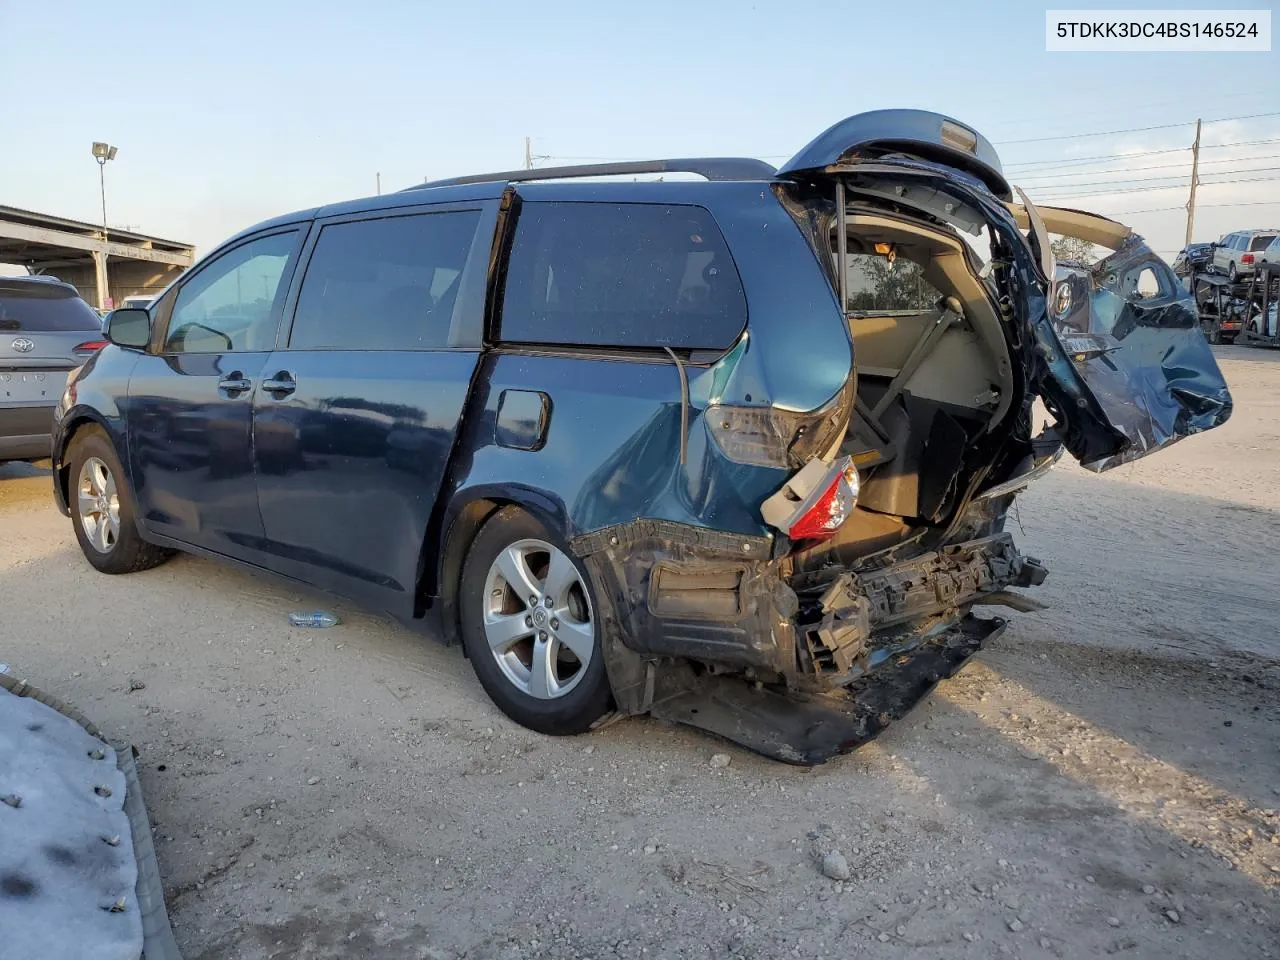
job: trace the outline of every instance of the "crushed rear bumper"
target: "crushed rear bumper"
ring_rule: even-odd
[[[814,765],[851,751],[877,736],[890,723],[902,717],[941,680],[951,676],[987,641],[1001,634],[1007,622],[1000,618],[983,619],[968,614],[955,623],[942,625],[919,645],[845,687],[819,694],[754,686],[728,676],[695,676],[691,670],[665,669],[660,672],[650,713],[654,716],[707,730],[773,759],[797,765]]]
[[[971,609],[984,605],[1034,611],[1041,605],[1010,588],[1037,585],[1046,575],[1039,562],[1020,553],[1006,532],[856,569],[836,568],[792,578],[787,557],[770,557],[772,542],[658,521],[639,521],[578,539],[573,545],[591,570],[606,627],[602,641],[614,698],[621,713],[652,715],[708,730],[770,757],[797,764],[818,763],[859,746],[910,709],[939,679],[949,676],[1004,626],[1004,620],[975,618]]]

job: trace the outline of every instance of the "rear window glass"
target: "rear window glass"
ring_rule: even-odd
[[[691,205],[554,202],[526,202],[520,212],[508,269],[499,334],[507,341],[594,346],[725,349],[737,339],[747,322],[747,304],[741,280],[720,232],[707,209]]]
[[[900,257],[894,259],[876,254],[850,253],[847,257],[849,312],[860,314],[887,315],[899,313],[917,313],[934,310],[942,294],[922,277],[922,269],[918,264]]]
[[[290,349],[409,350],[446,347],[462,274],[478,224],[479,211],[455,211],[328,224],[321,231],[302,283],[289,342]]]
[[[70,293],[63,287],[27,282],[19,287],[15,284],[0,285],[0,332],[36,332],[95,331],[101,329],[101,320],[95,311],[80,297]]]
[[[1256,235],[1252,240],[1249,249],[1251,251],[1260,251],[1265,249],[1271,242],[1275,238],[1276,234]]]

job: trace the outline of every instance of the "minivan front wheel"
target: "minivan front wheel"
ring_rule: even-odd
[[[135,572],[154,567],[168,558],[171,552],[143,541],[136,528],[134,503],[119,459],[112,444],[102,429],[96,426],[83,428],[73,438],[67,456],[70,484],[68,501],[75,533],[85,558],[100,572],[111,574]]]
[[[477,676],[489,696],[511,719],[535,731],[553,735],[570,735],[585,732],[610,707],[610,693],[600,648],[600,626],[589,576],[564,544],[526,511],[506,506],[486,522],[472,544],[463,567],[459,604],[463,642]]]

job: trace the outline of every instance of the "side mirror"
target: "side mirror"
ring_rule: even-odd
[[[151,319],[147,310],[136,308],[119,308],[108,314],[104,323],[104,333],[110,342],[122,347],[136,349],[145,349],[150,342],[151,330]]]

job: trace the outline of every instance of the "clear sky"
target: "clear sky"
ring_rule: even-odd
[[[89,144],[104,139],[120,148],[107,170],[109,223],[209,247],[246,225],[294,209],[372,193],[380,171],[384,193],[432,177],[521,166],[526,134],[542,164],[590,158],[749,154],[779,163],[833,121],[870,108],[919,107],[951,114],[995,140],[1011,177],[1033,196],[1120,215],[1170,258],[1184,237],[1185,204],[1194,119],[1276,114],[1205,126],[1203,179],[1259,181],[1202,187],[1195,239],[1213,239],[1230,229],[1280,223],[1280,54],[1046,54],[1043,4],[1025,2],[812,2],[786,5],[715,0],[468,2],[223,0],[205,4],[0,0],[0,88],[6,95],[0,130],[0,203],[93,221],[100,219],[97,170]],[[1124,7],[1271,7],[1259,1],[1144,4],[1137,0]],[[1090,133],[1167,125],[1181,126],[1101,137]],[[1082,162],[1123,153],[1141,156]]]

